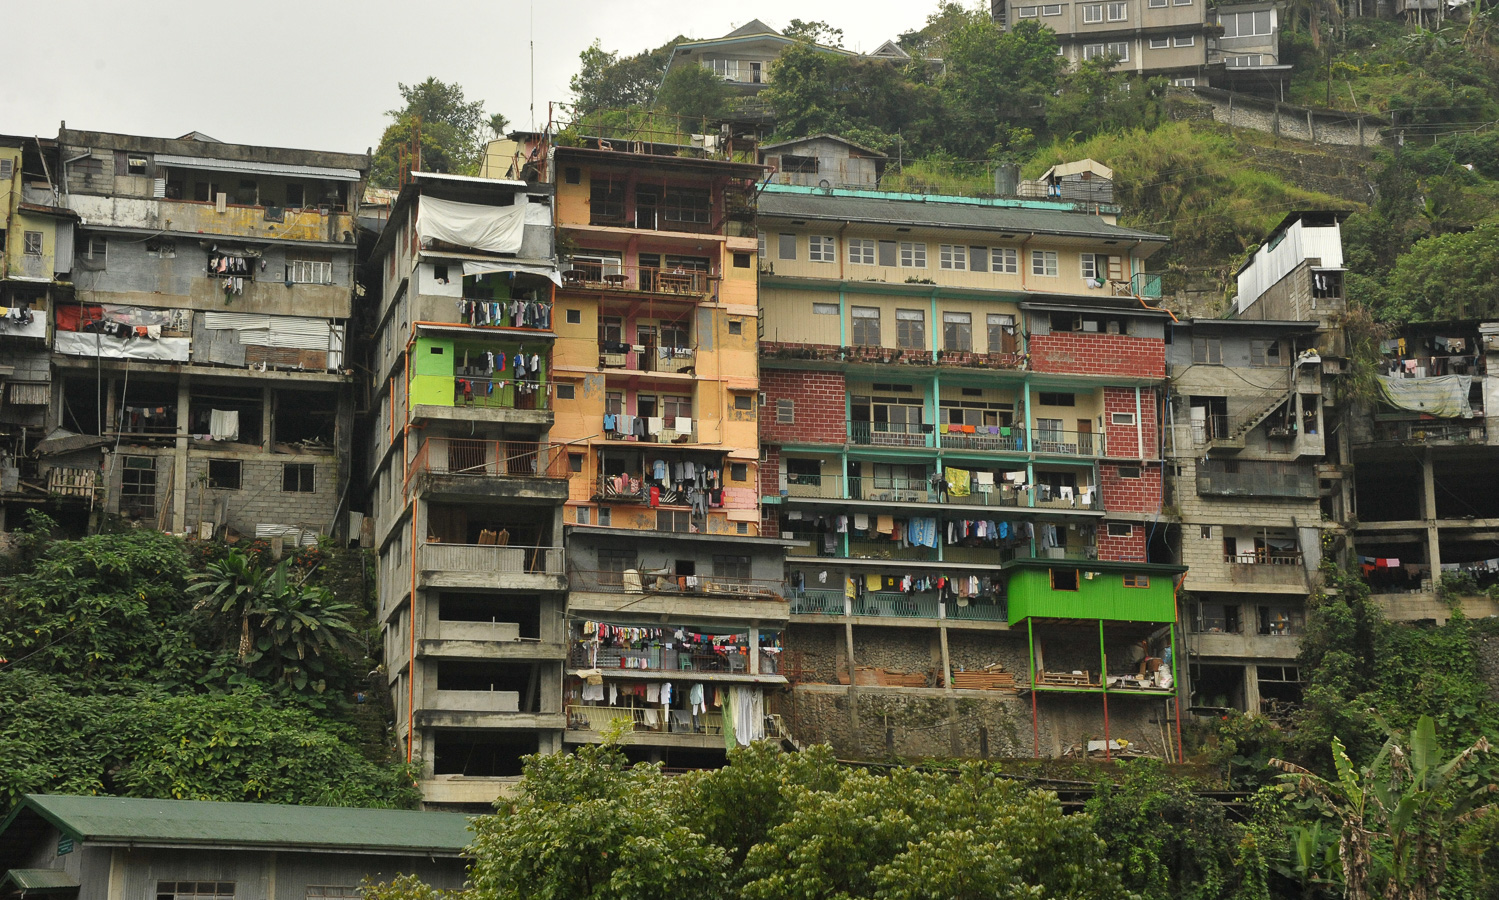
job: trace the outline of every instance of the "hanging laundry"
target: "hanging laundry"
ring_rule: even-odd
[[[970,474],[967,470],[948,468],[944,471],[947,478],[948,492],[951,496],[958,497],[968,496],[970,492]]]

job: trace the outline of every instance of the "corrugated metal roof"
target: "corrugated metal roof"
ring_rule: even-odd
[[[154,161],[159,165],[182,168],[216,171],[231,171],[348,181],[360,181],[360,170],[317,166],[297,165],[183,156],[157,153]]]
[[[1015,233],[1028,233],[1166,243],[1166,236],[1109,224],[1097,216],[1060,210],[1035,209],[996,205],[827,195],[766,190],[759,198],[758,209],[760,215],[792,218],[937,228],[954,228]]]
[[[23,893],[55,893],[76,890],[80,887],[79,881],[62,869],[26,868],[7,870],[0,880],[0,886],[10,884]]]
[[[458,856],[470,840],[467,816],[452,813],[267,804],[28,794],[0,827],[0,831],[8,830],[19,815],[30,809],[74,839],[89,843],[173,846],[250,846],[289,849]]]

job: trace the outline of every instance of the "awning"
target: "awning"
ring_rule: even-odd
[[[76,892],[80,887],[79,881],[64,870],[42,868],[8,869],[0,880],[0,893],[7,885],[11,886],[23,896],[30,894],[45,894]]]
[[[356,182],[362,179],[359,170],[353,169],[298,165],[294,165],[157,154],[154,159],[158,165],[180,168],[215,171],[230,171],[257,174],[324,179]]]
[[[424,195],[420,201],[416,226],[422,247],[431,247],[434,240],[458,247],[470,248],[489,253],[518,253],[522,247],[527,207],[522,204],[503,207],[444,200]]]
[[[496,272],[518,272],[534,274],[550,279],[559,286],[563,286],[560,275],[555,267],[540,265],[535,265],[498,260],[494,262],[464,261],[464,276],[470,276]]]

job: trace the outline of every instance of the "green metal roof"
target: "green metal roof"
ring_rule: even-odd
[[[471,839],[467,816],[453,813],[226,802],[144,799],[95,796],[26,795],[0,826],[0,834],[10,830],[19,817],[28,812],[39,816],[78,841],[99,844],[114,844],[216,847],[229,846],[387,854],[458,856]]]
[[[0,891],[8,884],[20,893],[59,893],[77,890],[80,886],[78,880],[64,870],[44,868],[9,869],[0,880]]]

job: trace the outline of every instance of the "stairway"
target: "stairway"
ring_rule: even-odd
[[[1264,421],[1284,404],[1290,401],[1295,390],[1289,388],[1276,390],[1263,396],[1250,408],[1255,411],[1238,419],[1233,425],[1229,434],[1223,437],[1214,437],[1209,443],[1211,449],[1240,450],[1245,448],[1247,434]]]

